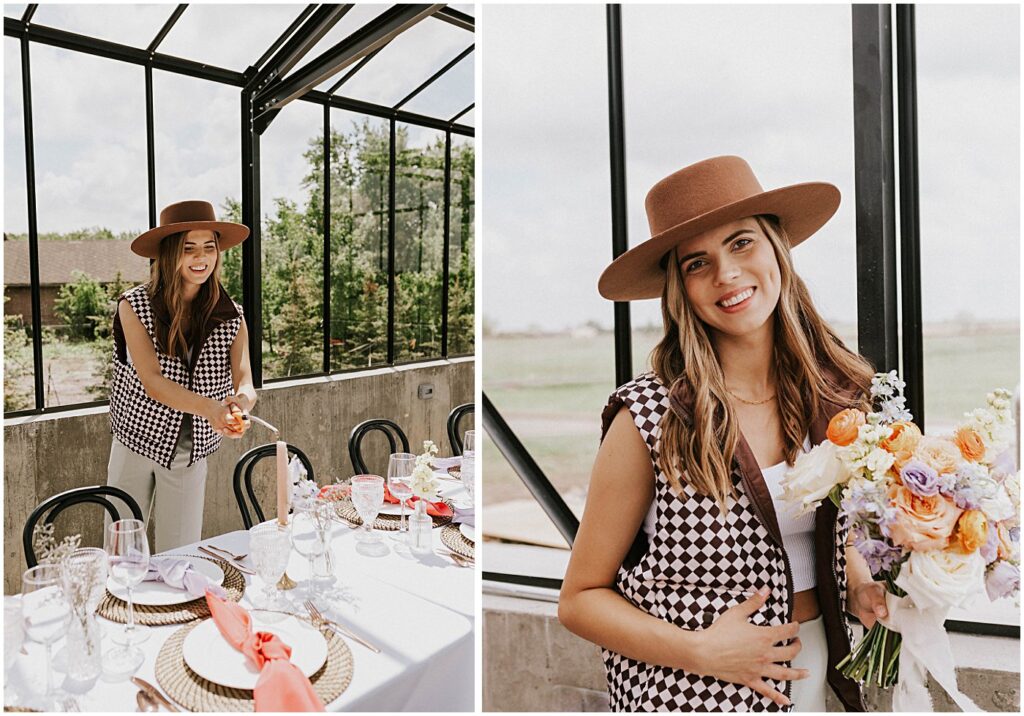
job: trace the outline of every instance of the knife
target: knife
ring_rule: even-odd
[[[229,559],[208,549],[201,545],[197,547],[197,549],[207,555],[230,564],[241,572],[251,575],[255,575],[255,572],[241,565],[234,560]]]
[[[155,686],[137,676],[131,676],[131,682],[157,700],[170,711],[178,712],[181,710],[163,696]]]

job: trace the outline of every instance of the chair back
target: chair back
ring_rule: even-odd
[[[359,424],[352,430],[348,443],[350,458],[356,474],[365,474],[370,472],[367,467],[362,452],[362,443],[365,437],[372,431],[381,431],[387,438],[391,454],[400,452],[397,447],[401,446],[401,452],[410,452],[408,441],[404,433],[398,425],[392,421],[385,419],[370,419]]]
[[[23,527],[23,545],[28,568],[35,567],[38,563],[33,547],[33,537],[36,526],[41,518],[44,524],[52,524],[63,511],[77,504],[97,504],[104,508],[114,522],[121,519],[118,509],[108,498],[119,498],[127,507],[135,519],[143,520],[142,510],[130,494],[119,488],[107,484],[75,488],[47,498],[34,509]]]
[[[455,407],[450,413],[447,419],[447,430],[449,438],[453,451],[453,455],[461,455],[463,451],[463,443],[459,428],[460,421],[467,415],[472,415],[475,411],[475,407],[473,403],[467,403]]]
[[[266,518],[253,488],[253,471],[259,462],[267,458],[276,458],[276,443],[269,443],[254,448],[243,454],[236,463],[233,475],[233,489],[245,529],[250,529],[253,525],[264,522]],[[290,462],[291,456],[297,456],[307,471],[306,479],[315,481],[312,463],[302,450],[288,443],[287,448]],[[257,520],[254,522],[246,502],[246,495],[251,505]]]

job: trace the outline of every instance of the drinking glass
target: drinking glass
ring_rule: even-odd
[[[22,581],[21,613],[25,639],[44,645],[46,654],[46,676],[43,700],[49,705],[54,697],[54,690],[52,680],[52,644],[65,634],[70,618],[70,608],[63,591],[62,586],[60,564],[41,564],[24,571]]]
[[[374,523],[384,501],[384,478],[376,475],[356,475],[351,480],[351,499],[363,523],[363,528],[359,533],[358,541],[367,543],[380,541],[374,530]]]
[[[138,659],[141,663],[142,654],[140,650],[130,648],[146,640],[149,635],[149,628],[143,625],[136,625],[134,615],[133,592],[135,587],[142,582],[148,571],[150,553],[145,523],[136,519],[123,519],[111,523],[106,530],[104,547],[108,557],[110,579],[127,590],[128,620],[124,629],[114,631],[112,637],[115,643],[125,645],[125,649],[112,651],[111,658],[126,666]]]
[[[278,581],[286,571],[291,549],[291,542],[288,527],[281,526],[274,520],[252,527],[249,531],[249,551],[252,556],[256,571],[262,582],[261,606],[268,609],[284,610],[285,606],[276,586]]]
[[[475,430],[467,430],[464,436],[463,445],[463,457],[475,455]]]
[[[308,593],[312,598],[319,595],[316,571],[316,561],[325,554],[328,548],[328,538],[332,516],[333,506],[319,501],[315,501],[303,509],[293,511],[291,527],[291,544],[300,555],[307,557],[309,574],[306,584]]]
[[[464,455],[461,470],[461,479],[470,499],[471,506],[475,505],[475,456],[471,454],[467,456]]]
[[[62,585],[71,611],[72,619],[64,652],[68,676],[75,681],[85,682],[96,678],[102,670],[101,641],[101,631],[95,613],[106,592],[106,584],[108,573],[107,553],[101,548],[81,548],[74,551],[62,564]]]
[[[407,535],[407,526],[405,516],[405,503],[412,495],[411,479],[415,465],[416,456],[410,453],[396,453],[390,455],[388,469],[388,487],[392,495],[400,501],[400,527],[396,539],[404,541]]]

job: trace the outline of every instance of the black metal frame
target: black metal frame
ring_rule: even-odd
[[[901,246],[900,263],[902,290],[897,302],[892,70],[890,5],[852,5],[858,300],[858,350],[883,371],[900,367],[896,317],[902,308],[904,357],[902,369],[909,406],[919,426],[924,428],[924,417],[917,142],[915,34],[914,5],[897,5],[898,96]],[[622,96],[622,54],[620,6],[607,5],[607,25],[611,193],[613,258],[626,251],[625,201],[624,112]],[[579,523],[527,450],[484,394],[484,429],[571,547]],[[633,377],[628,305],[615,303],[616,381],[620,385]],[[947,631],[1020,638],[1020,626],[951,620],[945,623]],[[560,589],[562,580],[484,571],[483,580]],[[631,556],[639,547],[640,534],[630,551]]]
[[[403,111],[400,106],[412,96],[392,107],[332,94],[374,58],[399,32],[430,17],[474,32],[474,18],[441,5],[396,5],[301,68],[293,69],[324,34],[348,11],[349,6],[304,6],[289,26],[249,69],[239,72],[157,52],[157,48],[188,6],[178,4],[145,50],[139,48],[30,23],[38,5],[30,3],[21,19],[4,17],[4,36],[18,38],[21,42],[29,240],[35,408],[4,413],[6,417],[59,412],[77,408],[106,405],[107,400],[47,407],[44,395],[40,293],[29,43],[34,42],[144,66],[145,78],[149,222],[154,227],[157,221],[153,94],[153,69],[157,69],[240,88],[242,222],[251,228],[251,238],[242,245],[242,303],[247,322],[254,385],[365,370],[361,368],[330,370],[330,112],[334,108],[390,120],[392,149],[389,173],[388,281],[389,309],[387,365],[396,365],[394,348],[395,252],[395,149],[396,121],[441,130],[446,136],[445,182],[451,174],[450,134],[474,137],[475,129],[458,121],[473,105],[449,120]],[[320,104],[324,109],[324,285],[323,372],[264,380],[262,354],[263,333],[261,263],[260,136],[284,104],[295,99]],[[407,361],[414,364],[448,357],[447,336],[450,191],[446,185],[441,356]],[[315,75],[318,81],[350,64],[355,65],[327,92],[312,90],[308,79]],[[415,88],[418,94],[450,69],[451,62]],[[260,115],[260,99],[266,105]]]

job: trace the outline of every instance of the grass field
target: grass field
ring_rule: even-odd
[[[483,389],[559,491],[584,490],[600,437],[600,413],[615,386],[613,337],[610,333],[584,336],[486,337],[483,352]],[[926,335],[924,340],[926,429],[931,433],[950,428],[968,410],[984,405],[985,394],[997,386],[1013,390],[1019,382],[1020,357],[1018,332],[1001,331],[966,335]],[[528,491],[491,443],[484,454],[484,504],[492,504],[529,496]],[[652,332],[634,332],[633,346],[635,373],[645,370],[648,354],[659,336]],[[849,346],[856,347],[852,335],[843,335]]]

